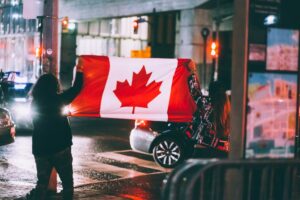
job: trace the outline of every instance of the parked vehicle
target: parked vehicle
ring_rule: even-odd
[[[1,108],[0,109],[0,146],[9,144],[13,142],[14,142],[15,134],[15,127],[14,122],[13,122],[10,114],[8,110]]]
[[[148,122],[141,120],[136,120],[135,124],[135,128],[131,130],[130,137],[130,144],[133,149],[144,153],[148,153],[152,154],[154,159],[156,163],[163,167],[168,168],[173,168],[192,156],[194,151],[194,142],[191,138],[191,134],[189,130],[189,123],[152,122]]]
[[[6,72],[3,77],[0,83],[3,95],[2,107],[6,108],[11,112],[12,118],[16,124],[16,129],[21,129],[32,130],[33,125],[32,125],[30,108],[30,104],[31,100],[30,101],[29,93],[33,85],[33,83],[27,81],[20,78],[19,77],[20,74],[16,72]]]

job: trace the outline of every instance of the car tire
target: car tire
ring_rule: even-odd
[[[153,149],[153,156],[156,163],[165,168],[174,168],[185,160],[186,155],[185,151],[184,146],[180,141],[172,138],[164,137],[163,137],[156,142]]]

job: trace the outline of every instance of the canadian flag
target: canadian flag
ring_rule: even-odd
[[[84,82],[83,87],[80,93],[72,103],[69,108],[72,116],[80,116],[127,119],[140,119],[158,121],[169,121],[184,122],[191,121],[196,106],[190,94],[188,84],[188,77],[190,73],[187,67],[190,60],[186,59],[126,58],[99,56],[81,56],[84,68]]]

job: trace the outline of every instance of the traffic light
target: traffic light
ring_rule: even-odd
[[[64,33],[68,32],[69,21],[68,17],[64,17],[62,20],[62,32]]]
[[[138,33],[139,21],[138,20],[134,20],[133,23],[134,34],[137,34]]]
[[[218,47],[217,42],[212,42],[211,44],[211,48],[210,55],[214,58],[218,57]]]

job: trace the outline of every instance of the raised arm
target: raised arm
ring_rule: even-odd
[[[76,66],[76,75],[75,80],[73,86],[68,89],[62,93],[61,92],[61,96],[60,94],[62,100],[64,104],[69,104],[74,100],[81,90],[83,83],[83,65],[82,60],[83,59],[79,58],[78,63]]]

